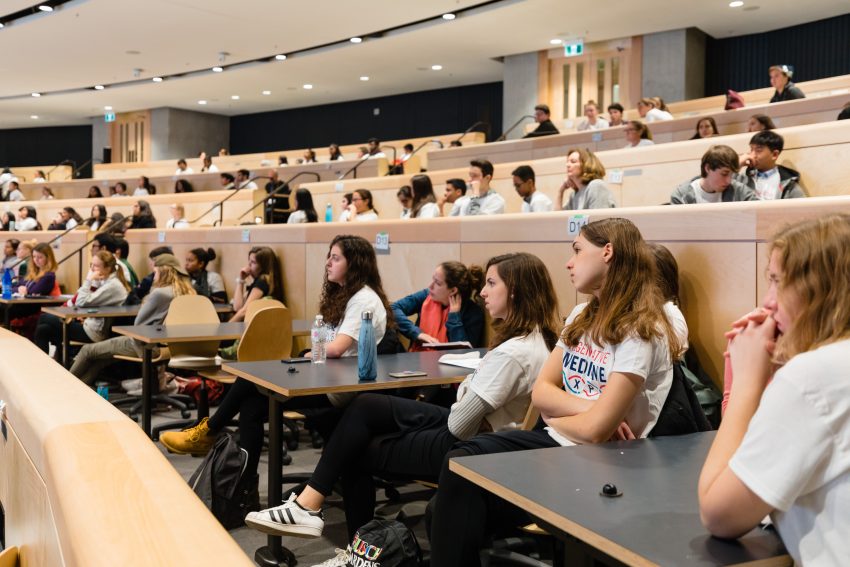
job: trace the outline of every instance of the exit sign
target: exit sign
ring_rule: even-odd
[[[571,40],[564,43],[564,55],[567,57],[579,56],[583,54],[584,50],[584,43],[583,39],[579,39],[575,40]]]
[[[115,121],[116,117],[114,112],[109,112],[104,114],[104,119],[106,123],[113,122]]]

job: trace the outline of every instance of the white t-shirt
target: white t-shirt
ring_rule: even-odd
[[[781,181],[778,169],[776,167],[766,172],[757,172],[755,179],[755,192],[759,200],[774,200],[780,198],[780,185]]]
[[[707,203],[718,203],[722,202],[722,192],[717,192],[711,193],[707,192],[702,188],[701,181],[702,177],[694,180],[691,184],[695,194],[696,204]]]
[[[523,213],[536,212],[549,212],[553,210],[553,204],[550,198],[538,190],[536,190],[530,197],[529,201],[527,203],[523,198],[522,209],[521,209]]]
[[[249,180],[244,182],[238,187],[241,189],[256,190],[258,187],[255,182]]]
[[[448,216],[461,216],[461,212],[466,206],[470,199],[470,197],[464,195],[455,200],[452,204],[452,208]]]
[[[494,431],[499,431],[518,428],[522,424],[530,404],[533,385],[550,353],[540,332],[536,331],[524,337],[515,337],[506,341],[485,355],[476,371],[468,376],[458,387],[457,397],[458,403],[470,390],[496,410],[487,415],[486,419]]]
[[[595,124],[590,124],[586,118],[581,121],[577,127],[577,131],[599,130],[609,128],[609,122],[605,119],[598,116]]]
[[[36,230],[38,224],[37,220],[31,217],[27,217],[16,222],[15,226],[15,230],[20,231],[31,231]]]
[[[372,209],[363,213],[358,213],[354,219],[356,221],[374,221],[378,220],[378,215]]]
[[[188,167],[184,170],[183,170],[179,168],[176,170],[174,175],[176,176],[192,174],[194,173],[193,169],[190,167]]]
[[[219,172],[218,168],[215,164],[211,164],[209,167],[202,171],[202,172],[209,173]]]
[[[850,515],[847,510],[850,499],[850,359],[850,340],[842,340],[796,356],[778,370],[765,392],[740,446],[729,462],[730,469],[753,492],[775,509],[771,518],[795,564],[808,567],[846,565],[850,556]]]
[[[182,229],[191,227],[188,220],[184,218],[179,219],[175,221],[176,220],[172,218],[167,220],[166,229]]]
[[[416,218],[437,218],[441,216],[440,209],[436,203],[425,203],[420,209],[418,214]]]
[[[589,337],[584,336],[576,347],[568,347],[560,340],[555,349],[562,357],[562,379],[565,391],[581,399],[596,401],[606,386],[611,373],[617,372],[634,374],[643,379],[643,385],[625,416],[625,420],[638,439],[646,437],[656,422],[671,387],[673,378],[673,368],[666,339],[655,339],[647,341],[635,336],[628,337],[616,345],[595,345]],[[547,428],[551,437],[562,446],[570,446],[576,444],[551,428]],[[588,304],[584,303],[575,307],[567,319],[568,326]]]
[[[405,220],[410,219],[411,209],[407,208],[403,208],[400,217],[400,219]]]
[[[350,214],[350,211],[346,208],[347,209],[343,209],[338,218],[338,222],[347,222],[349,218]]]
[[[655,145],[653,141],[648,139],[640,139],[637,143],[633,145],[628,143],[625,147],[625,149],[636,147],[642,147]]]
[[[329,340],[333,340],[337,334],[344,334],[352,338],[354,342],[342,355],[342,357],[356,356],[363,311],[371,311],[376,343],[380,343],[386,331],[387,317],[386,309],[377,294],[369,286],[364,286],[348,300],[342,322],[336,327],[331,327],[331,334]]]
[[[146,188],[142,187],[137,187],[134,191],[133,196],[145,196],[149,195],[149,191]]]
[[[307,216],[305,211],[301,210],[297,210],[290,214],[287,220],[287,224],[294,224],[307,223]]]
[[[662,121],[666,121],[673,120],[673,117],[671,113],[655,108],[649,110],[644,118],[646,122]]]
[[[78,222],[73,218],[69,218],[69,219],[66,223],[66,229],[73,229],[77,227],[78,226]]]
[[[224,292],[225,288],[222,276],[219,273],[206,271],[207,277],[207,282],[211,293]]]
[[[460,216],[483,215],[501,214],[504,213],[505,203],[504,198],[491,188],[487,193],[476,198],[469,197],[460,212]]]
[[[25,200],[24,197],[23,193],[18,189],[13,189],[15,190],[10,191],[8,195],[8,200],[11,201],[21,201]]]

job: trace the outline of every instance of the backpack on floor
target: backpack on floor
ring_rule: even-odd
[[[374,519],[358,529],[349,548],[350,554],[346,567],[419,567],[421,563],[421,551],[414,534],[408,527],[399,521],[393,520]]]
[[[245,469],[248,461],[248,452],[239,446],[231,433],[224,431],[217,439],[215,443],[198,468],[189,479],[190,486],[216,518],[228,530],[243,526],[245,516],[251,511],[259,510],[258,478],[256,474],[247,474]]]

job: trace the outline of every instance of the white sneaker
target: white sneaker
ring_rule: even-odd
[[[311,511],[304,508],[296,501],[297,494],[292,494],[288,500],[279,506],[255,512],[250,512],[246,517],[245,524],[265,534],[276,535],[286,535],[310,538],[321,536],[324,524],[323,516],[321,511]]]
[[[135,378],[133,379],[126,379],[121,381],[121,386],[125,391],[129,392],[135,390],[141,390],[142,380],[141,378]]]
[[[351,556],[350,547],[344,550],[337,548],[335,550],[336,556],[318,564],[311,566],[313,567],[346,567],[348,564]]]

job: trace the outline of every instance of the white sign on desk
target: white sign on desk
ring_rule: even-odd
[[[159,231],[158,234],[158,242],[160,243],[164,243],[166,240],[166,235],[165,231]]]
[[[619,169],[615,169],[608,172],[608,179],[610,183],[615,184],[622,184],[623,180],[623,171]]]
[[[250,229],[243,229],[242,232],[242,242],[246,243],[250,242]]]
[[[579,234],[581,228],[589,222],[589,217],[585,215],[574,215],[569,217],[568,224],[568,236],[573,237],[577,237]]]
[[[335,191],[337,192],[341,192],[345,189],[345,185],[343,181],[337,181],[335,184]]]
[[[376,235],[375,245],[376,253],[379,254],[389,254],[390,250],[389,241],[389,236],[388,232],[381,232]]]

